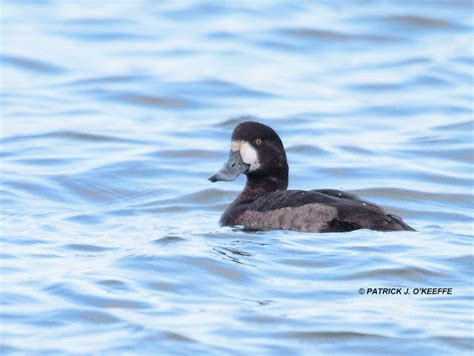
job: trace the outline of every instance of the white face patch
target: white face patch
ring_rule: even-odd
[[[235,152],[240,150],[240,154],[243,162],[250,165],[249,171],[253,171],[257,170],[261,166],[257,152],[248,141],[232,141],[231,148],[232,151]]]
[[[240,150],[240,146],[242,141],[232,141],[231,144],[231,151],[234,152],[238,151]]]

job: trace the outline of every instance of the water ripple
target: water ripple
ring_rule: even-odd
[[[8,55],[0,55],[0,62],[3,64],[10,65],[16,67],[20,70],[26,70],[38,73],[54,75],[55,74],[60,74],[64,72],[64,69],[56,65],[35,59],[23,57]]]
[[[165,108],[174,109],[188,109],[196,106],[197,104],[189,100],[179,98],[163,97],[159,97],[150,95],[134,93],[118,93],[109,95],[109,98],[113,100],[118,102],[131,104]]]
[[[111,298],[81,293],[63,284],[56,284],[43,289],[46,293],[70,300],[75,303],[92,307],[95,307],[107,309],[146,309],[151,307],[151,305],[145,302],[139,302],[139,301],[116,298]]]
[[[349,34],[337,32],[318,29],[304,28],[298,29],[290,29],[278,30],[281,34],[294,37],[299,39],[308,40],[318,41],[341,42],[353,42],[357,41],[364,42],[394,42],[399,41],[402,39],[392,36],[381,35],[363,34]]]

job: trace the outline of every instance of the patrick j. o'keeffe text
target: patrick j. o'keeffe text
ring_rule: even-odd
[[[359,294],[364,295],[364,294],[371,295],[411,295],[409,294],[418,295],[453,295],[453,288],[441,288],[437,287],[421,288],[404,288],[400,287],[394,288],[372,288],[359,288]]]

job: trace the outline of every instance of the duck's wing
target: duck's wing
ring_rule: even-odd
[[[336,225],[342,223],[343,225],[349,223],[351,226],[358,225],[354,222],[358,222],[359,228],[367,228],[375,230],[388,231],[396,231],[400,230],[415,231],[413,228],[408,225],[398,216],[389,213],[382,207],[374,203],[362,199],[355,194],[333,189],[321,189],[312,191],[345,200],[359,202],[358,209],[355,209],[350,205],[339,202],[338,207],[339,219],[334,222]],[[367,206],[372,208],[367,210],[362,208]]]
[[[337,210],[337,217],[330,222],[327,229],[328,232],[347,231],[351,231],[355,229],[368,229],[380,231],[416,231],[408,225],[398,216],[388,213],[385,209],[375,204],[361,200],[346,200],[335,203],[334,206]]]
[[[339,190],[335,189],[313,189],[315,190],[311,190],[311,192],[315,192],[323,194],[337,198],[344,199],[360,201],[363,200],[357,196],[357,195]]]
[[[364,203],[371,206],[382,208],[375,204],[371,202],[362,199],[358,196],[352,193],[346,192],[340,190],[332,189],[316,189],[310,191],[315,192],[329,196],[340,199],[355,201],[359,202]]]
[[[350,231],[363,228],[382,231],[413,230],[399,218],[390,214],[381,207],[373,203],[367,202],[352,194],[334,190],[325,189],[310,191],[290,190],[270,193],[245,206],[241,211],[237,224],[244,225],[247,229],[258,230],[283,229],[302,231],[331,232]]]

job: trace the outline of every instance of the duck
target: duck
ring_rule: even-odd
[[[220,219],[220,226],[239,227],[253,231],[286,230],[323,233],[330,232],[347,232],[359,229],[367,229],[379,231],[416,231],[399,217],[388,212],[382,207],[376,204],[362,199],[354,194],[335,189],[295,190],[288,190],[289,168],[284,146],[280,137],[270,126],[254,121],[248,121],[237,124],[232,133],[229,157],[220,170],[208,178],[210,182],[233,181],[243,173],[246,177],[246,183],[244,189],[226,209]]]

